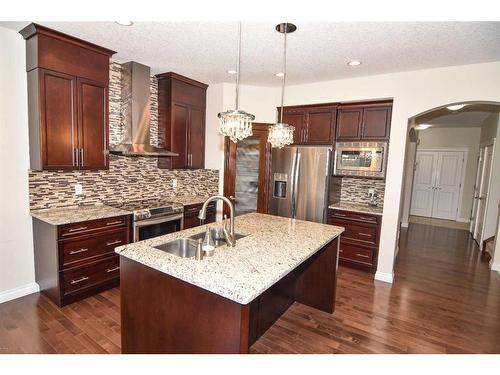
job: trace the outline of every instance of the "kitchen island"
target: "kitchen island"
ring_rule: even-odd
[[[235,247],[224,246],[217,248],[213,257],[207,257],[200,261],[189,258],[182,258],[157,249],[154,247],[179,238],[188,237],[206,230],[206,225],[119,247],[115,250],[120,256],[122,343],[122,353],[247,353],[250,346],[296,301],[330,313],[334,312],[337,265],[338,261],[338,238],[344,228],[334,226],[254,213],[236,217],[236,232],[247,236],[238,240]],[[221,225],[217,223],[208,226]]]

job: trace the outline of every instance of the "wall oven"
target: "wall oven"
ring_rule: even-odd
[[[339,176],[357,176],[362,177],[385,178],[387,154],[387,142],[336,142],[334,169],[334,175]]]

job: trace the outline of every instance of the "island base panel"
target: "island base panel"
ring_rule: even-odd
[[[330,313],[334,312],[336,277],[338,260],[338,239],[335,239],[247,305],[243,305],[158,271],[122,256],[120,261],[122,340],[122,353],[248,353],[249,347],[296,301]]]

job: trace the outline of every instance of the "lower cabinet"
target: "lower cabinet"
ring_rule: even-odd
[[[199,218],[198,220],[198,214],[204,204],[196,204],[184,206],[184,222],[183,229],[187,229],[191,228],[205,224],[215,222],[216,214],[216,207],[215,202],[208,204],[206,215],[206,219],[203,224]]]
[[[341,235],[339,255],[339,264],[361,269],[371,272],[376,272],[377,266],[380,234],[381,216],[343,210],[329,209],[328,219],[328,223],[334,225],[344,227],[346,231]]]
[[[35,270],[36,280],[42,292],[46,295],[59,307],[115,286],[119,285],[119,257],[114,251],[115,247],[127,244],[130,240],[130,220],[128,216],[122,216],[57,226],[51,225],[40,220],[34,218]]]

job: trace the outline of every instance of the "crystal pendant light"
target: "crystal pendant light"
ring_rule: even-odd
[[[234,143],[247,137],[252,135],[252,122],[255,118],[255,116],[239,109],[239,81],[240,71],[241,49],[241,21],[239,24],[239,34],[236,73],[236,90],[235,109],[219,113],[218,117],[220,120],[219,133],[224,136],[228,136]]]
[[[280,117],[279,122],[269,127],[268,141],[272,147],[277,147],[281,148],[285,146],[293,143],[293,134],[295,129],[294,127],[283,122],[283,111],[285,87],[286,73],[286,50],[287,34],[296,31],[296,25],[289,23],[281,23],[276,26],[277,31],[284,34],[284,43],[282,67],[282,82],[281,105]]]

